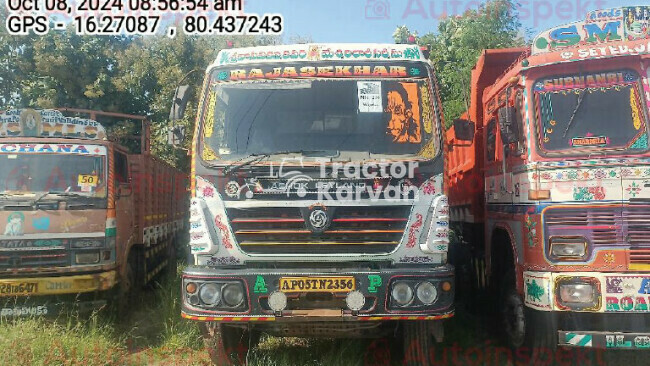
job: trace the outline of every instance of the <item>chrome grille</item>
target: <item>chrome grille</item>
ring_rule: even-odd
[[[309,229],[299,208],[262,208],[240,209],[231,208],[227,211],[237,241],[243,251],[252,254],[330,254],[345,253],[378,254],[389,253],[397,247],[404,233],[410,211],[410,206],[383,206],[379,207],[334,207],[331,225],[323,233],[314,233]]]
[[[36,268],[37,267],[49,267],[66,266],[70,265],[70,260],[68,252],[64,249],[59,250],[49,250],[11,251],[4,251],[0,252],[0,269]]]

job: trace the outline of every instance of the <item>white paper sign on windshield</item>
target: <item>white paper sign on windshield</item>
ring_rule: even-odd
[[[383,113],[383,107],[381,91],[381,82],[358,81],[358,92],[359,108],[359,112],[364,113]]]

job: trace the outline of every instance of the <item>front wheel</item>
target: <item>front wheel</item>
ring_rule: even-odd
[[[246,329],[213,322],[208,323],[201,323],[199,324],[205,345],[212,361],[215,366],[246,365],[247,356],[250,348],[255,346],[259,339],[259,333],[254,331],[252,332]]]
[[[436,327],[442,327],[442,324],[435,321],[404,321],[403,326],[404,356],[403,365],[412,366],[428,366],[434,364],[435,346],[434,332]]]
[[[514,270],[504,277],[500,299],[502,328],[505,342],[519,355],[524,356],[524,363],[535,365],[552,363],[555,358],[558,349],[557,328],[557,323],[552,312],[535,311],[526,307],[523,299],[516,289]]]

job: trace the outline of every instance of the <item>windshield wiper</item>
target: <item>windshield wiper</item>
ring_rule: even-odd
[[[227,175],[236,171],[242,168],[259,162],[274,155],[302,154],[300,155],[319,153],[323,153],[327,151],[321,151],[313,150],[315,151],[303,150],[296,150],[294,151],[284,151],[269,153],[257,153],[251,154],[246,157],[234,162],[230,164],[224,168],[224,175]]]
[[[63,192],[49,191],[44,193],[43,194],[33,201],[32,205],[36,205],[37,204],[43,199],[49,195],[56,195],[62,197],[88,198],[88,197],[77,193],[67,192]]]
[[[585,96],[586,96],[586,92],[584,89],[580,95],[579,95],[577,103],[566,128],[564,132],[563,137],[567,137],[566,136],[580,108]]]

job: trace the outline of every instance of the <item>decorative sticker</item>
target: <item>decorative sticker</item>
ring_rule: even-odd
[[[544,273],[524,272],[524,288],[525,302],[527,306],[541,310],[551,310],[551,297],[550,284],[551,279],[550,274]]]
[[[99,181],[99,177],[96,175],[85,175],[81,174],[79,175],[78,176],[78,185],[81,186],[88,186],[95,187],[98,185]]]
[[[265,280],[263,276],[257,275],[256,280],[254,288],[254,293],[267,293],[268,289]]]
[[[18,212],[14,212],[8,216],[8,220],[3,235],[8,236],[20,236],[24,235],[24,225],[25,217],[23,213]]]
[[[0,115],[0,137],[15,137],[19,136],[32,137],[72,137],[88,139],[102,139],[106,137],[106,133],[103,127],[97,122],[93,120],[74,117],[65,117],[59,110],[46,110],[19,109],[6,111]]]
[[[606,276],[605,312],[640,312],[647,313],[650,309],[647,304],[650,304],[650,277],[644,276],[627,276],[622,275],[618,276]]]
[[[418,87],[417,83],[396,83],[393,88],[389,89],[387,93],[387,104],[386,113],[390,113],[391,117],[388,124],[388,129],[387,133],[393,137],[393,141],[399,143],[421,143],[421,136],[422,134],[420,122],[420,110],[418,94]]]
[[[571,143],[572,147],[594,147],[592,146],[600,147],[608,145],[609,141],[608,137],[602,136],[595,136],[591,137],[578,137],[572,138]]]
[[[650,6],[637,6],[635,7],[627,7],[623,8],[623,16],[625,27],[625,32],[629,40],[632,40],[644,38],[650,35]]]
[[[377,293],[379,288],[382,284],[382,280],[381,276],[377,275],[368,275],[369,284],[368,287],[368,291],[371,293]]]
[[[208,105],[208,109],[205,117],[204,138],[211,138],[213,134],[214,126],[214,122],[215,112],[217,101],[217,94],[214,90],[210,92],[207,103]]]
[[[433,118],[431,94],[430,94],[428,86],[422,85],[420,88],[421,97],[422,101],[422,120],[424,129],[426,134],[431,134],[433,130]]]
[[[379,113],[383,112],[383,107],[381,91],[381,82],[372,82],[361,81],[357,82],[358,89],[359,111],[361,113]]]

